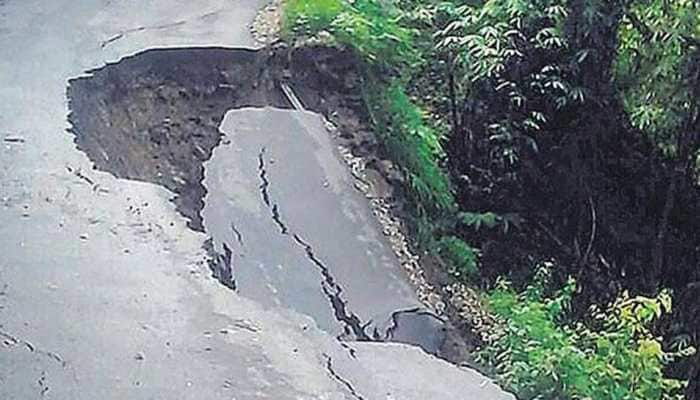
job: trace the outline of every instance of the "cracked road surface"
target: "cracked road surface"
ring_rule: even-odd
[[[123,179],[94,169],[88,157],[77,149],[69,132],[66,88],[68,81],[96,68],[150,48],[198,46],[252,47],[247,25],[264,2],[255,0],[6,0],[0,2],[0,207],[0,399],[9,399],[390,399],[512,399],[476,372],[451,365],[407,344],[337,341],[335,331],[301,304],[289,304],[296,298],[261,296],[238,294],[211,277],[202,245],[209,237],[190,228],[171,200],[174,194],[160,185]],[[311,256],[324,265],[338,256],[325,245],[325,238],[294,211],[281,195],[292,183],[280,179],[294,170],[267,164],[270,208],[260,210],[272,225],[275,213],[287,229],[289,258],[303,260],[310,281],[316,282],[316,295],[342,296],[344,302],[357,297],[356,288],[338,289],[320,268],[308,268]],[[269,110],[248,112],[241,122],[267,115],[289,125],[289,133],[302,137],[319,133],[298,120],[314,120],[312,115]],[[249,244],[259,232],[249,232],[241,216],[228,222],[227,240],[232,264],[236,259],[236,244]],[[316,190],[329,189],[352,209],[362,204],[337,181]],[[386,312],[412,303],[410,293],[399,287],[387,300]],[[376,311],[355,307],[344,314],[367,320]],[[256,190],[259,186],[258,153],[254,153],[250,167]],[[268,163],[283,149],[268,143],[262,160]],[[321,161],[308,154],[309,167],[335,156],[319,149]],[[359,222],[369,239],[378,235],[376,226]],[[348,249],[347,259],[368,257],[353,246]],[[218,231],[205,211],[204,225]],[[331,223],[332,216],[318,215],[317,220]],[[370,243],[366,250],[386,257]],[[238,135],[224,123],[223,132]],[[233,146],[216,148],[225,155]],[[238,284],[251,281],[241,275]],[[216,157],[211,163],[227,161]]]
[[[414,309],[420,305],[374,219],[364,196],[352,189],[352,177],[338,156],[321,119],[317,114],[273,109],[242,109],[228,112],[221,126],[226,142],[214,150],[211,160],[206,163],[204,184],[207,189],[202,215],[206,232],[212,235],[219,254],[232,254],[231,267],[239,293],[269,307],[286,306],[313,317],[321,329],[333,334],[368,341],[374,320],[381,322],[395,310]],[[439,340],[440,332],[425,331],[424,335]]]

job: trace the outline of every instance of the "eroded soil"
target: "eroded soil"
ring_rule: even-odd
[[[86,76],[71,80],[68,90],[71,113],[69,118],[77,147],[88,154],[97,169],[109,172],[118,177],[154,183],[164,186],[177,194],[174,200],[178,210],[190,220],[189,227],[199,231],[203,230],[200,212],[203,206],[204,188],[201,183],[203,176],[203,163],[210,158],[213,148],[219,144],[222,136],[218,129],[226,110],[248,106],[264,106],[289,107],[261,66],[266,59],[260,51],[211,48],[150,50],[93,71]]]

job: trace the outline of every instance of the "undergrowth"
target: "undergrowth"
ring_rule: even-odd
[[[521,400],[540,399],[604,399],[627,400],[650,399],[681,399],[686,382],[664,377],[664,367],[675,358],[688,356],[695,351],[690,347],[681,345],[672,350],[663,350],[661,338],[654,335],[651,328],[656,320],[671,312],[671,298],[668,292],[662,292],[656,297],[631,296],[625,293],[612,304],[605,308],[592,307],[587,323],[571,323],[566,320],[570,302],[577,288],[576,281],[570,280],[560,291],[547,295],[549,269],[542,267],[533,281],[524,291],[518,293],[503,279],[487,296],[492,311],[504,321],[505,331],[493,342],[479,352],[478,357],[483,364],[490,365],[498,380]]]
[[[335,44],[343,45],[352,49],[369,63],[387,69],[409,65],[418,56],[412,44],[414,31],[402,25],[398,14],[395,9],[383,6],[381,2],[374,0],[358,0],[350,2],[341,0],[322,0],[318,1],[300,0],[288,0],[285,4],[283,23],[283,37],[290,39],[301,36],[311,36],[326,32]]]
[[[366,101],[371,109],[376,132],[395,161],[405,171],[410,187],[411,199],[418,213],[432,215],[455,209],[455,202],[447,175],[443,171],[440,164],[444,156],[440,141],[442,134],[436,129],[427,124],[420,108],[409,98],[400,82],[394,80],[384,85],[371,85]]]
[[[313,1],[303,0],[286,0],[284,6],[284,13],[282,23],[282,32],[286,39],[289,39],[296,35],[314,35],[327,28],[346,7],[346,3],[342,0],[317,0]]]

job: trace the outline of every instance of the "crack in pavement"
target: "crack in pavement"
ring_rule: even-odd
[[[356,349],[350,346],[345,342],[341,340],[340,335],[336,337],[336,339],[339,343],[341,347],[348,351],[348,352],[351,357],[351,358],[356,359]]]
[[[312,246],[305,242],[296,232],[293,237],[298,244],[303,247],[309,260],[318,267],[324,280],[322,283],[322,289],[330,301],[333,308],[336,319],[346,325],[356,337],[356,340],[363,341],[370,341],[371,339],[366,333],[361,321],[357,315],[347,309],[347,303],[342,300],[342,287],[336,282],[327,266],[316,257]]]
[[[223,264],[223,268],[220,268],[220,273],[219,280],[226,286],[235,291],[236,289],[236,283],[233,277],[232,251],[225,242],[223,243],[224,255],[219,255],[219,261]]]
[[[220,9],[218,10],[209,12],[195,17],[188,20],[180,20],[173,22],[150,26],[141,26],[120,31],[107,39],[101,42],[99,47],[104,48],[130,34],[150,30],[162,30],[183,25],[189,22],[210,17],[217,14],[224,9]]]
[[[327,353],[322,353],[326,360],[326,368],[329,374],[337,381],[344,385],[350,392],[353,397],[358,400],[366,400],[363,396],[359,394],[350,381],[347,380],[338,374],[334,369],[332,363],[332,359]]]
[[[343,289],[335,280],[329,269],[316,255],[312,246],[303,239],[299,234],[292,232],[291,235],[296,243],[304,249],[307,257],[313,264],[317,266],[323,279],[321,284],[321,288],[323,292],[328,299],[333,309],[336,320],[344,325],[344,330],[346,334],[354,334],[356,340],[363,341],[369,341],[373,340],[365,333],[365,326],[357,315],[347,309],[347,304],[342,298]],[[290,235],[289,229],[282,219],[277,203],[271,203],[269,192],[270,181],[268,175],[266,167],[265,158],[266,148],[262,147],[258,155],[258,167],[261,183],[259,187],[263,201],[271,210],[273,220],[280,228],[281,234],[286,235]]]
[[[41,390],[40,394],[43,398],[46,394],[50,389],[50,388],[46,382],[47,378],[46,377],[46,371],[42,371],[40,377],[37,381],[37,385],[38,384]]]
[[[237,228],[233,222],[231,222],[230,226],[236,237],[236,239],[240,246],[244,246],[242,234],[241,233]]]
[[[274,204],[272,207],[272,217],[275,222],[279,227],[280,229],[280,233],[284,235],[288,235],[289,232],[287,227],[283,222],[280,215],[279,210],[278,204]]]
[[[204,250],[208,253],[211,258],[208,260],[208,264],[214,278],[228,288],[234,291],[237,291],[237,284],[233,272],[233,252],[229,246],[224,242],[223,245],[224,255],[215,250],[213,239],[211,237],[205,241],[203,245]]]
[[[392,312],[391,317],[390,316],[392,325],[388,327],[385,333],[383,339],[381,336],[375,326],[374,330],[373,335],[376,340],[380,340],[381,339],[385,340],[390,339],[393,335],[399,324],[398,321],[398,316],[404,313],[408,314],[409,313],[416,313],[420,310],[419,306],[405,310],[399,310]]]
[[[63,368],[67,368],[67,362],[57,353],[40,349],[28,341],[17,337],[13,335],[8,332],[0,330],[0,337],[3,338],[3,342],[4,346],[9,347],[13,347],[21,345],[29,351],[29,352],[38,354],[47,357],[60,364]]]
[[[267,177],[267,172],[265,168],[264,153],[265,155],[266,148],[262,147],[258,155],[259,162],[258,166],[259,174],[260,179],[262,183],[259,187],[260,188],[263,201],[269,208],[270,205],[269,195],[268,188],[270,183]]]

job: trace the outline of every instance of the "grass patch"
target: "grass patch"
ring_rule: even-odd
[[[440,132],[426,123],[420,108],[411,101],[402,85],[397,81],[392,81],[387,85],[375,84],[369,85],[373,88],[367,97],[368,108],[370,108],[376,132],[394,161],[404,172],[408,180],[412,204],[419,215],[435,215],[455,209],[455,201],[448,177],[440,165],[444,156],[440,141],[442,136]]]
[[[285,38],[288,39],[298,35],[314,35],[321,31],[329,28],[331,24],[346,7],[346,3],[342,0],[286,0],[284,4],[284,12],[282,22],[282,31]]]

